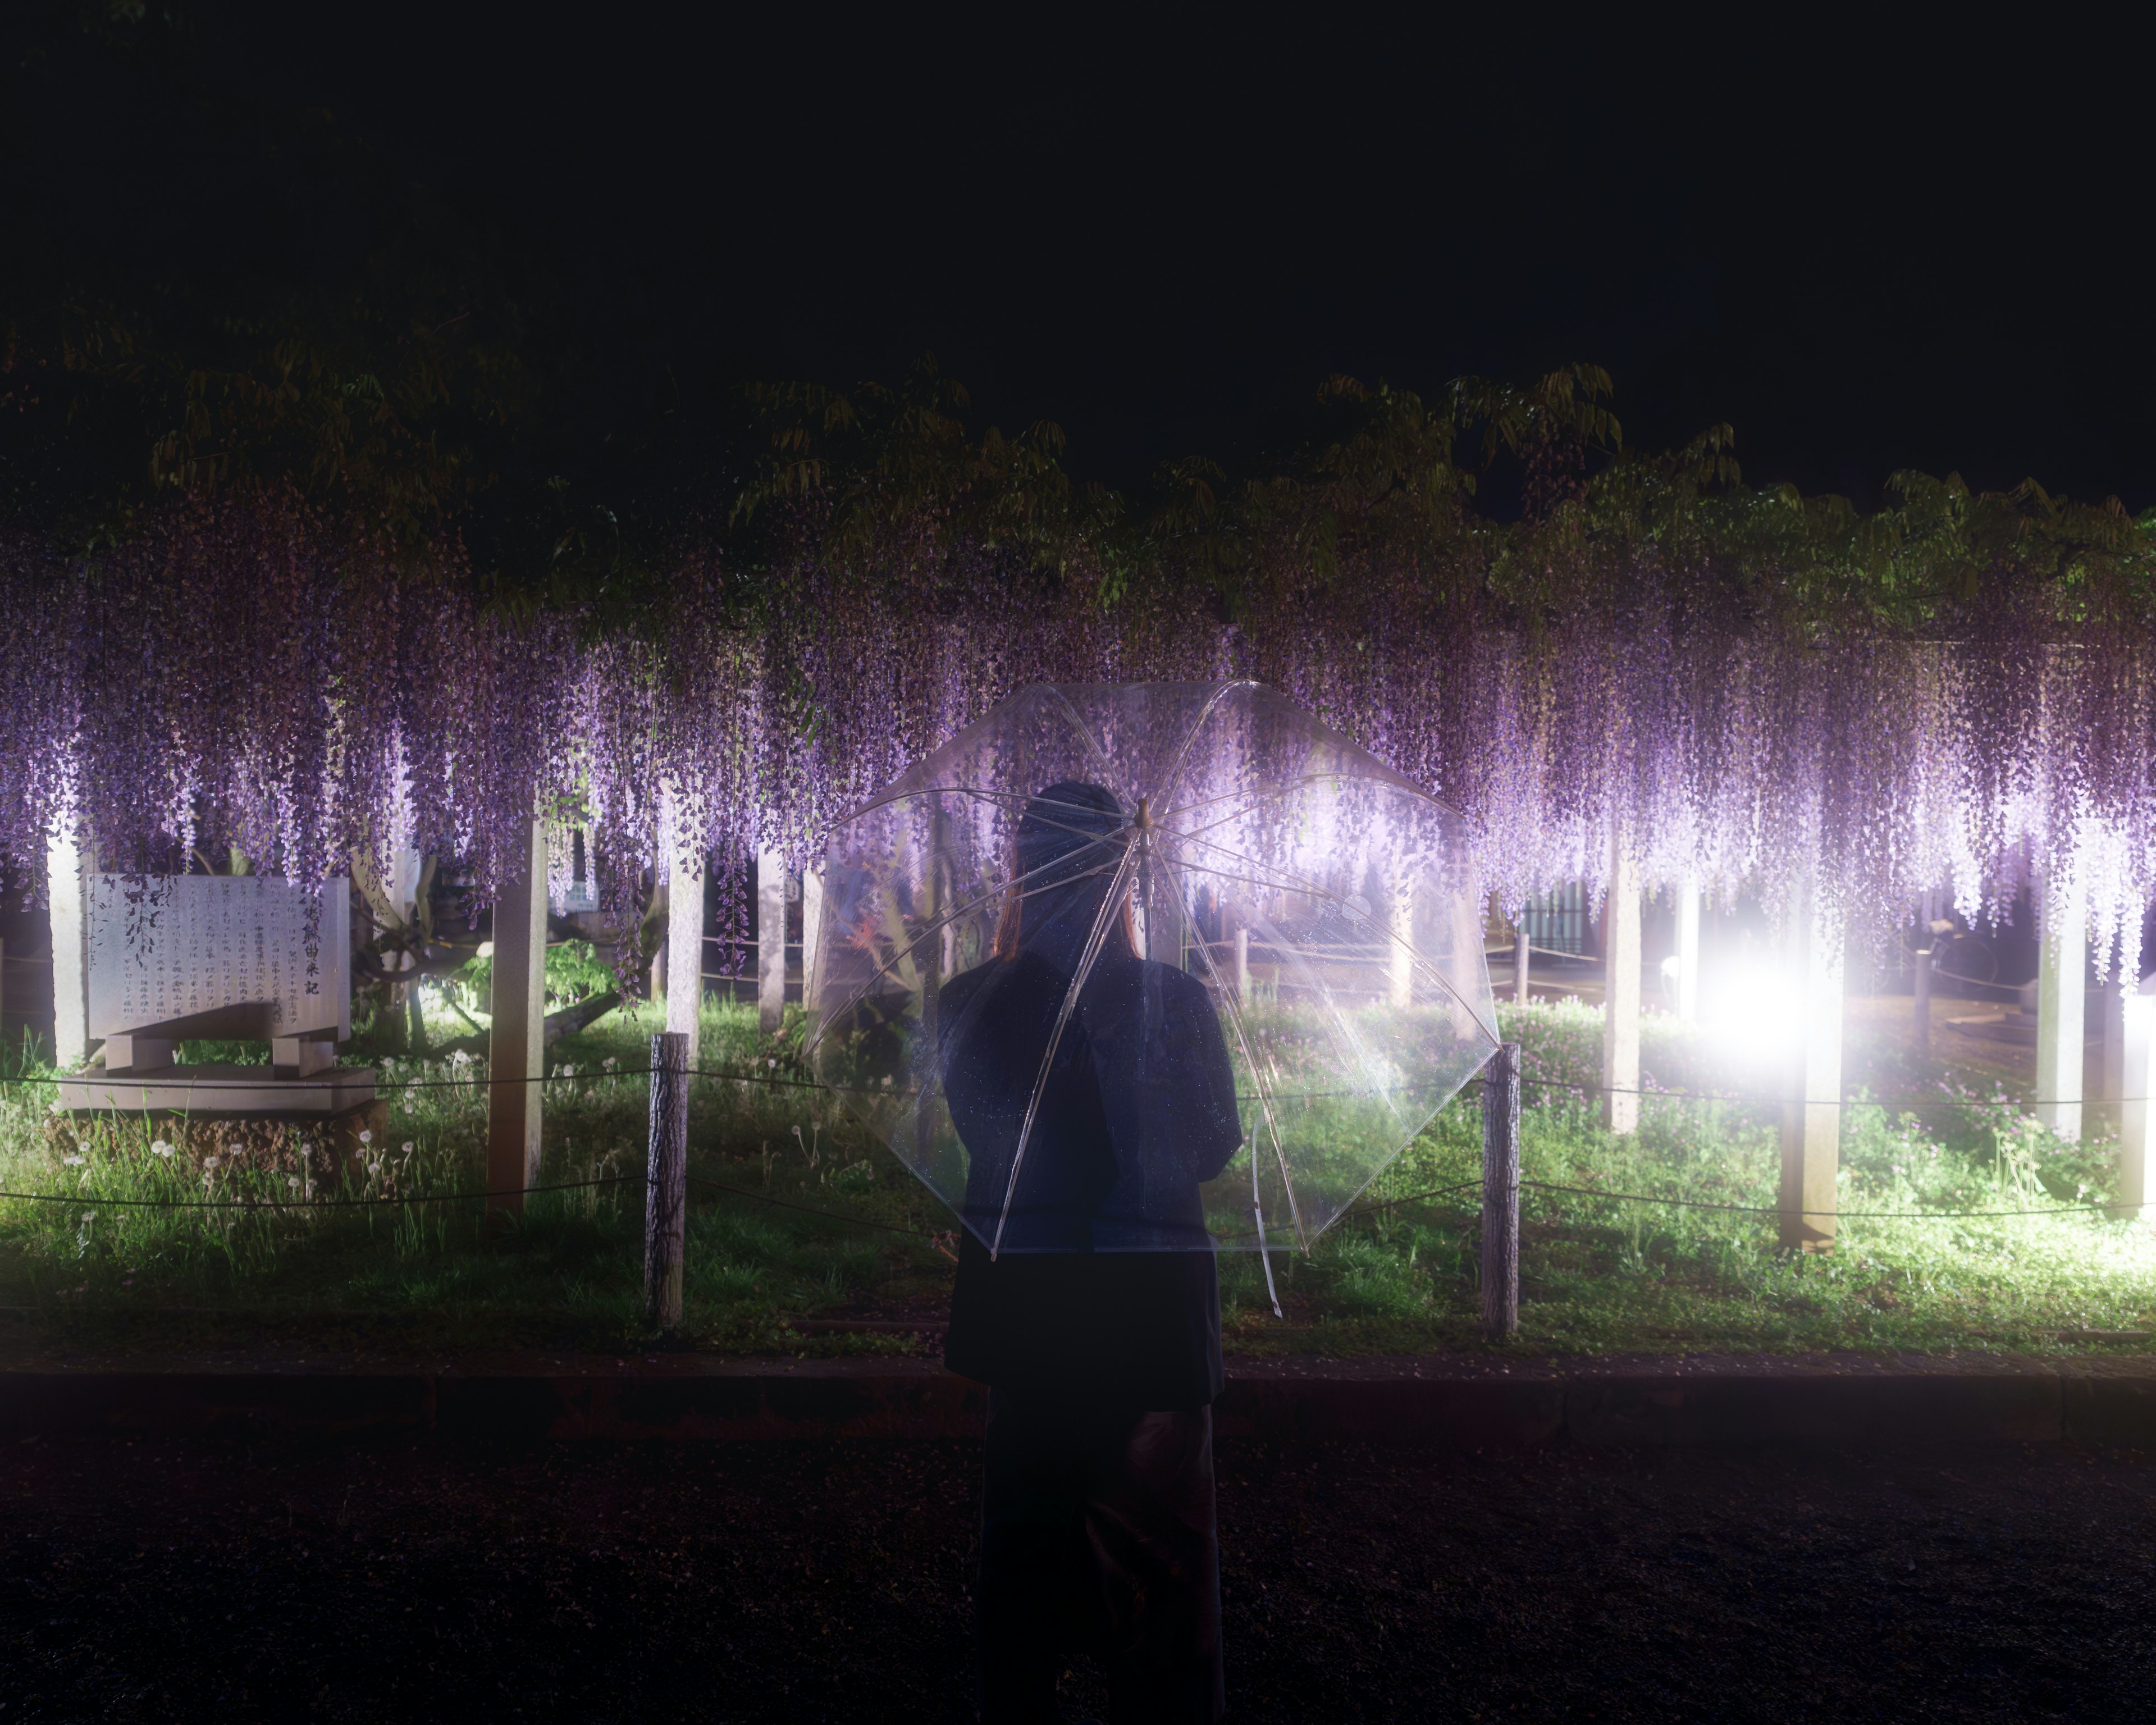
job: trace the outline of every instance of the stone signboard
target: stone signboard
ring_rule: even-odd
[[[339,877],[325,883],[314,917],[315,894],[284,879],[259,876],[147,877],[100,874],[87,882],[88,1033],[94,1039],[126,1036],[341,1040],[350,1035],[348,881]]]

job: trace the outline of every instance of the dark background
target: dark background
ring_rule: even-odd
[[[1161,6],[1128,13],[1008,8],[939,18],[911,8],[546,8],[384,3],[302,8],[208,0],[193,6],[27,7],[8,34],[18,91],[5,185],[13,230],[84,270],[122,268],[254,285],[295,275],[331,281],[380,239],[395,193],[539,316],[534,338],[578,347],[592,434],[743,377],[891,378],[927,351],[972,389],[975,425],[1060,422],[1075,472],[1137,490],[1159,460],[1197,453],[1252,465],[1292,441],[1317,383],[1334,371],[1433,393],[1463,372],[1521,381],[1575,359],[1608,367],[1629,442],[1665,446],[1727,419],[1748,476],[1876,502],[1888,473],[1911,466],[2001,489],[2033,475],[2056,492],[2156,504],[2156,357],[2142,262],[2148,151],[2142,44],[2065,13],[2015,27],[1805,8],[1646,22],[1630,8],[1560,18],[1409,12],[1323,18]]]

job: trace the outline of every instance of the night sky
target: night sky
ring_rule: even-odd
[[[808,8],[585,8],[576,13],[379,3],[305,9],[211,3],[192,11],[203,76],[311,108],[443,196],[514,229],[598,331],[627,390],[665,377],[892,377],[927,351],[973,390],[976,427],[1059,421],[1075,471],[1134,490],[1160,459],[1196,453],[1251,464],[1292,443],[1317,383],[1334,371],[1433,393],[1465,371],[1520,380],[1574,359],[1607,366],[1630,441],[1665,446],[1728,419],[1748,476],[1876,501],[1887,474],[1910,465],[1999,489],[2032,474],[2056,492],[2156,504],[2156,356],[2141,264],[2147,145],[2137,49],[2096,38],[1902,29],[1878,13],[1702,14],[1691,26],[1642,26],[1629,8],[1566,23],[1413,15],[1412,24],[1157,7],[1126,14],[1004,9],[942,25],[891,8],[854,18]],[[288,232],[249,239],[249,184],[200,126],[165,127],[155,104],[100,95],[65,150],[79,216],[114,246],[284,246]],[[331,197],[303,239],[326,269],[357,238]]]

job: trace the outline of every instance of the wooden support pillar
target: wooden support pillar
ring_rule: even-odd
[[[1523,913],[1516,932],[1514,997],[1516,1004],[1525,1006],[1531,1003],[1530,974],[1531,969],[1531,942]]]
[[[1239,1006],[1250,1001],[1249,932],[1246,926],[1238,926],[1235,932],[1233,979],[1235,996]]]
[[[2123,1092],[2118,1155],[2118,1214],[2145,1219],[2156,1214],[2150,1203],[2149,1178],[2152,1164],[2152,1141],[2156,1139],[2156,974],[2148,979],[2125,984],[2122,1008],[2123,1033]]]
[[[524,1189],[538,1182],[542,1140],[545,1014],[544,974],[546,934],[547,849],[545,824],[532,821],[522,874],[501,887],[493,911],[487,1178],[489,1214],[521,1214]]]
[[[54,1015],[54,1061],[63,1071],[79,1069],[88,1057],[88,991],[89,959],[86,877],[89,862],[74,832],[56,830],[49,839],[47,860]]]
[[[1676,952],[1675,996],[1669,1004],[1680,1022],[1697,1024],[1701,890],[1698,881],[1686,878],[1675,887]]]
[[[2078,1140],[2082,1132],[2086,985],[2086,913],[2077,880],[2051,875],[2044,880],[2041,908],[2035,1111],[2041,1122],[2062,1138]]]
[[[2130,973],[2114,974],[2100,993],[2102,1051],[2100,1088],[2104,1121],[2118,1133],[2124,1131],[2121,1101],[2128,1093],[2123,1084],[2127,1056],[2124,1025],[2126,997],[2134,991],[2138,980]]]
[[[1913,1032],[1915,1050],[1919,1060],[1928,1060],[1931,1051],[1930,1020],[1933,954],[1938,937],[1936,928],[1936,906],[1933,894],[1928,890],[1922,897],[1917,946],[1912,957]]]
[[[804,869],[802,879],[803,968],[803,1001],[805,1012],[813,1018],[819,1004],[817,973],[823,931],[824,879],[820,870],[813,865]]]
[[[1605,1003],[1603,1045],[1604,1124],[1620,1135],[1636,1131],[1639,1116],[1641,933],[1640,889],[1636,869],[1625,845],[1621,830],[1613,824],[1604,940]]]
[[[757,860],[757,928],[758,944],[757,982],[760,1029],[767,1034],[776,1031],[783,1020],[786,975],[786,874],[783,857],[774,850],[760,851]]]
[[[1397,1009],[1410,1007],[1414,996],[1414,895],[1412,881],[1403,881],[1393,890],[1389,908],[1390,927],[1388,945],[1388,978],[1389,1003]]]
[[[1791,1020],[1795,1045],[1785,1065],[1779,1203],[1780,1242],[1785,1247],[1808,1250],[1830,1250],[1835,1238],[1845,938],[1839,920],[1822,911],[1809,891],[1800,899],[1787,941],[1789,980],[1798,1005]]]
[[[661,941],[648,954],[648,999],[661,1002],[666,998],[669,957],[667,944]],[[657,865],[654,865],[653,908],[655,915],[665,918],[668,929],[671,928],[670,870]]]
[[[667,939],[665,951],[666,1031],[683,1037],[683,1070],[694,1072],[700,1060],[700,1016],[703,996],[702,977],[704,947],[705,858],[699,845],[676,831],[666,845],[668,906]]]

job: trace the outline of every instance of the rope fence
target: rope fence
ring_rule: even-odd
[[[1784,1097],[1736,1092],[1685,1091],[1650,1086],[1612,1086],[1523,1075],[1521,1084],[1589,1096],[1634,1096],[1650,1100],[1709,1102],[1761,1107],[1887,1108],[1905,1110],[1997,1106],[2003,1101],[2026,1110],[2051,1106],[2111,1106],[2156,1101],[2156,1096],[2084,1096],[2034,1099],[1964,1097]],[[607,1080],[649,1076],[652,1068],[634,1067],[497,1078],[485,1076],[375,1083],[375,1095],[439,1089],[478,1089],[504,1086],[562,1083],[588,1085]],[[916,1094],[910,1087],[839,1086],[818,1081],[761,1073],[691,1068],[684,1076],[773,1087],[892,1096]],[[275,1079],[162,1079],[145,1075],[106,1083],[177,1084],[192,1090],[259,1090]],[[0,1090],[21,1086],[51,1086],[80,1078],[81,1075],[30,1075],[0,1079]],[[1306,1096],[1331,1096],[1359,1092],[1327,1091]],[[1304,1093],[1292,1093],[1288,1100],[1306,1099]]]

